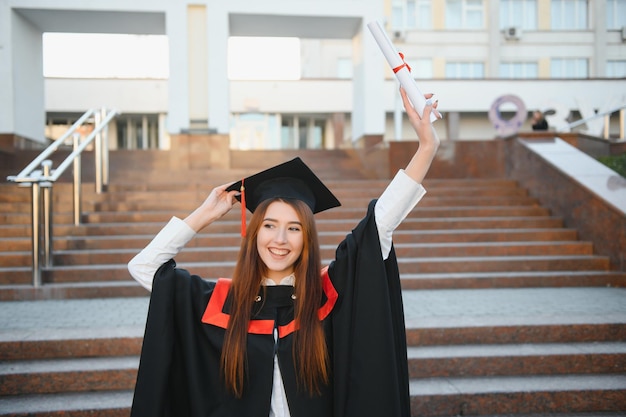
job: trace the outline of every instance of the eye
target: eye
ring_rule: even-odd
[[[289,229],[290,231],[299,232],[301,231],[301,228],[298,226],[293,226],[289,227]]]
[[[275,226],[271,223],[264,223],[262,227],[265,228],[269,229],[273,229]]]

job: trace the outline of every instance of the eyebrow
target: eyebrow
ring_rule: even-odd
[[[279,220],[272,218],[266,218],[262,220],[264,221],[268,221],[278,223],[279,221]],[[289,221],[288,224],[296,224],[302,226],[302,223],[299,221]]]

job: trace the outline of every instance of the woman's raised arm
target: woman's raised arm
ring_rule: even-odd
[[[432,163],[440,143],[440,141],[430,121],[430,113],[434,111],[438,118],[442,117],[437,110],[437,102],[431,103],[432,94],[426,94],[427,104],[425,107],[423,117],[420,116],[410,102],[405,91],[401,87],[400,91],[406,113],[410,122],[418,136],[419,140],[419,146],[405,170],[405,171],[415,182],[420,183],[423,181]]]
[[[425,95],[427,102],[422,118],[411,104],[404,90],[400,89],[401,95],[410,122],[419,138],[419,146],[406,168],[398,173],[377,201],[375,209],[376,220],[383,259],[387,259],[391,249],[393,232],[426,193],[425,189],[421,184],[427,173],[434,158],[440,142],[430,122],[430,112],[436,112],[437,117],[441,117],[436,108],[438,104],[430,101],[432,94]]]

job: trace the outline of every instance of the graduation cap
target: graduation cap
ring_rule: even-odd
[[[253,213],[260,203],[271,198],[277,198],[301,200],[309,206],[314,214],[340,205],[340,203],[332,193],[303,161],[298,157],[291,160],[260,172],[236,182],[228,187],[227,191],[240,190],[241,194],[236,198],[242,203],[242,236],[245,236],[245,213],[246,209]]]

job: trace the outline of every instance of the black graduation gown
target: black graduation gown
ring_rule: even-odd
[[[327,269],[332,285],[321,302],[321,309],[326,309],[323,322],[332,368],[331,383],[323,388],[322,395],[312,396],[298,389],[292,356],[292,333],[287,332],[275,345],[273,334],[264,330],[248,334],[246,378],[243,399],[234,398],[225,388],[220,373],[220,359],[224,330],[220,325],[206,323],[207,308],[219,285],[176,268],[173,259],[166,263],[155,274],[131,415],[135,417],[175,416],[180,417],[265,417],[269,416],[275,348],[292,417],[351,417],[410,416],[405,326],[397,261],[393,248],[386,262],[382,260],[372,201],[369,206],[367,215],[337,248],[335,259]],[[280,327],[292,325],[293,313],[292,286],[262,288],[260,307],[255,307],[251,321],[264,327],[268,320]],[[329,303],[334,288],[339,297]],[[228,314],[227,302],[220,313]]]

